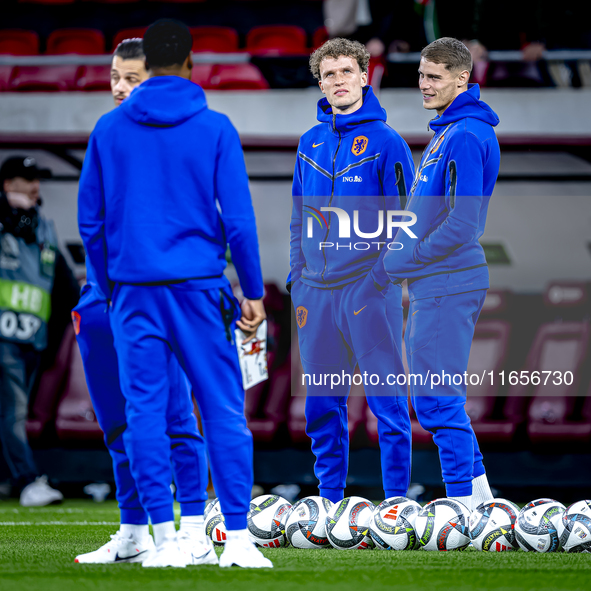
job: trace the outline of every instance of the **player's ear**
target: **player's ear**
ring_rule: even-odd
[[[361,72],[361,86],[364,87],[368,84],[368,73],[366,70],[365,72]]]
[[[192,56],[192,54],[190,53],[187,58],[186,64],[189,70],[192,70],[194,64]]]
[[[468,70],[464,70],[459,74],[458,79],[458,87],[462,87],[466,85],[468,82],[470,77],[470,73]]]
[[[322,93],[326,94],[326,92],[323,86],[323,85],[321,78],[318,82],[320,90],[322,91]]]

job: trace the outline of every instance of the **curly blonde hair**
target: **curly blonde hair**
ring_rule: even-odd
[[[370,55],[364,45],[356,41],[352,41],[344,38],[335,38],[326,42],[311,54],[310,59],[310,69],[314,77],[319,80],[321,79],[320,68],[321,62],[326,58],[332,58],[337,59],[342,56],[350,57],[356,60],[360,68],[361,72],[367,72],[369,63]]]

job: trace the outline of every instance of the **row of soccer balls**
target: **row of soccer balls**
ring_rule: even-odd
[[[297,548],[311,549],[331,546],[338,549],[361,549],[410,550],[419,549],[437,551],[464,550],[471,542],[477,550],[494,552],[520,549],[533,552],[591,552],[591,500],[583,500],[566,507],[557,501],[545,498],[534,500],[520,509],[513,503],[504,499],[494,499],[478,506],[472,513],[462,503],[446,498],[435,500],[422,507],[416,502],[404,497],[391,497],[377,506],[364,498],[353,496],[334,504],[327,499],[317,496],[306,497],[292,505],[282,497],[275,495],[262,495],[252,500],[248,517],[248,527],[252,541],[262,547],[279,547],[291,545]],[[216,545],[225,544],[226,531],[218,500],[214,499],[207,506],[205,512],[205,530]]]

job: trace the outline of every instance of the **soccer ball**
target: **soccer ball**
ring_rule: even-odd
[[[204,513],[204,520],[207,520],[207,518],[211,511],[220,512],[221,512],[219,501],[220,500],[216,497],[208,502],[205,508]]]
[[[354,496],[345,498],[331,508],[326,518],[326,529],[329,542],[336,549],[362,549],[373,548],[374,544],[369,531],[370,523],[375,506],[369,501],[360,497]]]
[[[562,516],[566,509],[562,504],[552,499],[542,498],[533,501],[524,506],[518,515],[515,527],[515,533],[518,544],[525,551],[533,551],[542,553],[559,551],[561,549],[560,540],[565,528],[563,523]]]
[[[470,544],[469,529],[470,510],[460,502],[446,498],[433,500],[425,506],[416,518],[415,528],[421,549],[431,551],[436,550],[440,551],[463,550]]]
[[[204,513],[204,522],[206,535],[211,538],[215,546],[216,545],[221,546],[225,544],[227,537],[227,531],[225,525],[225,520],[220,508],[219,501],[216,497],[213,502],[209,503]]]
[[[469,522],[469,533],[474,547],[481,551],[495,552],[519,549],[515,536],[514,530],[519,508],[508,500],[497,498],[481,504],[472,512]]]
[[[576,553],[591,553],[591,500],[583,500],[573,504],[568,507],[562,517],[564,531],[561,536],[560,542],[565,552]]]
[[[277,495],[263,495],[253,499],[250,503],[250,509],[247,516],[248,522],[248,528],[251,538],[258,546],[265,547],[272,547],[277,548],[285,545],[286,540],[285,531],[285,522],[288,514],[291,508],[291,504],[283,498]]]
[[[392,497],[380,503],[373,512],[370,522],[370,535],[376,547],[380,549],[391,550],[412,550],[418,548],[418,540],[415,530],[416,519],[422,508],[417,502],[404,497]]]
[[[288,517],[285,528],[287,539],[295,548],[306,549],[314,549],[328,546],[329,542],[326,536],[326,517],[333,504],[327,499],[317,496],[311,496],[300,500],[294,504]]]

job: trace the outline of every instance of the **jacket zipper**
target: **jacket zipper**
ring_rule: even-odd
[[[336,160],[340,146],[341,140],[341,136],[340,132],[336,127],[336,115],[333,115],[333,129],[337,132],[339,137],[338,144],[333,157],[332,168],[332,177],[331,194],[329,202],[328,207],[330,207],[334,196],[335,172],[335,168]],[[327,260],[325,250],[323,248],[324,266],[321,276],[321,278],[323,281],[327,265]],[[329,235],[331,222],[331,212],[329,212],[327,232],[325,238],[324,242],[326,242]]]
[[[398,191],[400,204],[403,211],[406,207],[407,200],[406,197],[406,191],[404,179],[404,174],[402,165],[399,161],[395,163],[396,180],[396,184]]]
[[[457,172],[456,163],[453,159],[449,164],[450,192],[450,203],[452,210],[455,206],[456,191],[457,179]]]

